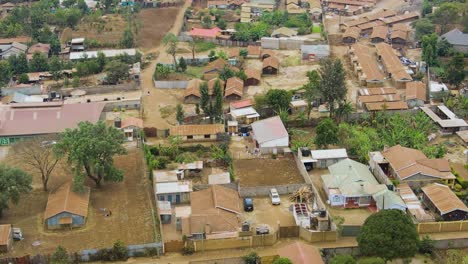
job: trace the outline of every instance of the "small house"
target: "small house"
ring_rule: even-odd
[[[330,49],[329,45],[301,45],[300,50],[301,48],[302,59],[311,62],[317,62],[321,59],[326,58],[330,56]]]
[[[406,24],[395,24],[394,26],[393,24],[391,35],[390,34],[391,43],[394,44],[404,45],[407,43],[409,35],[410,29]]]
[[[295,30],[290,28],[284,27],[280,27],[272,32],[271,37],[278,38],[284,37],[286,38],[290,37],[297,36],[298,32]]]
[[[170,128],[170,136],[177,136],[181,137],[183,141],[210,141],[217,140],[217,135],[225,132],[224,124],[204,124],[202,125],[184,125],[174,126]]]
[[[81,227],[85,225],[87,219],[90,195],[90,188],[85,186],[83,192],[79,193],[72,190],[72,183],[66,183],[53,192],[49,194],[46,208],[44,214],[44,221],[47,229],[57,229]]]
[[[275,57],[269,57],[264,60],[263,59],[262,70],[262,74],[265,75],[274,75],[278,74],[279,68],[279,60]]]
[[[256,69],[250,68],[249,68],[245,70],[245,75],[246,73],[247,78],[244,82],[244,85],[247,86],[256,86],[260,84],[261,82],[261,71]]]
[[[257,148],[259,148],[260,152],[264,154],[270,153],[274,153],[283,152],[289,145],[289,134],[284,126],[282,121],[279,116],[275,116],[269,118],[257,121],[252,124],[252,136],[255,142]]]
[[[427,100],[426,85],[419,81],[417,82],[410,82],[406,84],[406,92],[405,99],[409,107],[413,108],[414,107],[419,107],[424,105],[424,104]]]
[[[259,120],[260,115],[257,112],[253,107],[244,107],[246,108],[235,109],[230,111],[230,113],[232,121],[236,121],[241,124],[250,124],[254,122]]]
[[[306,101],[304,100],[293,100],[295,101],[291,101],[290,106],[290,110],[291,114],[298,114],[302,112],[302,113],[306,113],[307,109],[307,105],[308,105]]]
[[[408,105],[405,103],[407,102],[399,101],[384,102],[386,101],[382,102],[375,102],[365,103],[365,109],[369,112],[384,111],[395,111],[404,110],[408,109]]]
[[[78,52],[86,50],[85,49],[85,38],[75,38],[70,41],[70,51],[74,51]]]
[[[252,99],[245,99],[241,100],[233,102],[230,103],[230,111],[232,111],[236,109],[239,109],[249,107],[254,105],[254,103]]]
[[[238,125],[239,127],[238,121],[234,121],[228,120],[227,123],[227,130],[229,131],[227,131],[230,135],[238,133],[239,130],[238,127],[239,129]]]
[[[423,193],[423,202],[430,208],[434,211],[445,221],[461,221],[468,220],[468,209],[466,205],[452,192],[448,186],[441,184],[437,183],[433,183],[423,187],[421,189]]]
[[[347,44],[351,44],[356,43],[359,38],[361,33],[361,29],[357,27],[350,27],[346,29],[342,36],[342,42]]]
[[[262,61],[267,58],[273,56],[275,56],[275,52],[273,50],[269,49],[262,49],[261,52],[261,59]]]
[[[239,100],[242,98],[244,86],[244,83],[240,78],[236,77],[232,77],[228,79],[227,78],[224,96],[225,101],[232,101]]]
[[[10,2],[6,2],[6,3],[0,5],[0,15],[5,14],[9,14],[16,6],[16,5]]]
[[[124,132],[125,136],[125,138],[129,141],[133,141],[134,139],[139,137],[138,132],[143,129],[143,120],[139,118],[131,117],[127,117],[121,121],[121,125],[120,129]]]
[[[158,201],[168,201],[172,204],[177,204],[186,203],[190,202],[190,194],[192,191],[192,185],[191,181],[178,181],[174,182],[160,182],[162,183],[155,182],[154,185],[155,193]]]
[[[0,227],[0,253],[6,253],[11,249],[13,241],[13,229],[11,225],[9,224],[1,224]]]
[[[238,69],[231,65],[228,61],[221,58],[219,58],[211,62],[203,68],[203,79],[206,80],[210,80],[218,77],[219,73],[223,71],[225,67],[229,67],[231,70],[238,71]]]
[[[344,159],[348,158],[347,154],[346,149],[339,149],[317,150],[310,150],[307,148],[298,148],[298,156],[301,161],[309,172],[311,170],[314,168],[325,169],[334,164]]]
[[[442,39],[448,40],[446,41],[451,44],[455,50],[465,53],[468,52],[468,34],[463,32],[457,28],[454,29],[440,36],[441,40]]]
[[[468,123],[463,119],[459,118],[449,109],[444,105],[438,105],[434,110],[429,107],[420,107],[421,110],[434,122],[438,125],[441,134],[446,135],[450,134],[454,134],[459,131],[468,130]]]
[[[261,47],[259,46],[249,45],[247,48],[247,54],[246,58],[251,59],[259,59],[261,54]]]
[[[28,46],[21,43],[15,42],[11,42],[13,43],[4,43],[6,44],[0,43],[0,60],[3,59],[7,59],[11,56],[18,56],[18,55],[26,53],[27,47]]]
[[[383,42],[387,40],[388,28],[387,26],[376,26],[378,27],[374,27],[372,33],[370,37],[372,43],[378,43]]]
[[[169,224],[171,223],[173,211],[172,212],[171,202],[169,201],[159,201],[158,199],[157,204],[158,204],[157,209],[160,217],[161,223],[162,224]]]
[[[215,27],[210,29],[198,28],[192,28],[192,29],[189,33],[190,36],[195,39],[216,39],[217,36],[221,34],[221,29],[217,27]]]
[[[27,54],[27,59],[30,60],[32,59],[34,54],[37,53],[43,54],[47,57],[49,57],[51,52],[51,48],[50,44],[37,43],[29,47]]]
[[[202,80],[198,79],[193,79],[188,82],[188,83],[185,90],[184,91],[184,101],[187,103],[196,103],[200,101],[200,86],[203,82]]]

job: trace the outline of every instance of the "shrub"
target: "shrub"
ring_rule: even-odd
[[[357,263],[360,264],[385,264],[385,260],[379,257],[369,257],[365,258],[359,259]]]
[[[156,247],[148,247],[150,248],[145,248],[145,253],[144,251],[145,256],[150,257],[159,255],[159,251],[158,250]]]
[[[424,254],[432,254],[434,249],[434,242],[429,236],[425,235],[421,241],[419,242],[418,249],[419,253]]]
[[[125,245],[122,241],[119,240],[115,242],[111,250],[110,249],[111,254],[111,258],[110,261],[128,260],[128,251]]]
[[[356,264],[356,260],[350,255],[337,255],[331,259],[330,264]]]
[[[189,246],[184,246],[182,249],[182,255],[191,255],[195,252],[193,247]]]
[[[243,261],[244,259],[245,264],[255,264],[259,263],[261,259],[257,253],[256,252],[252,252],[242,257]]]

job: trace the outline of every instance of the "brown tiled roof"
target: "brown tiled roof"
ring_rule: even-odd
[[[250,45],[247,47],[248,55],[256,55],[260,56],[261,52],[261,48],[260,46],[256,46]]]
[[[72,183],[66,183],[54,192],[49,194],[47,205],[44,214],[44,221],[54,216],[63,212],[67,212],[73,214],[85,217],[87,217],[88,213],[89,200],[90,196],[90,188],[85,186],[83,193],[79,193],[72,191]]]
[[[380,38],[384,40],[386,40],[387,35],[388,31],[388,27],[386,26],[376,26],[378,27],[374,27],[372,33],[370,37],[371,39],[376,38]]]
[[[395,24],[392,26],[392,30],[395,31],[405,31],[407,32],[411,30],[409,26],[403,23],[398,23],[400,24]]]
[[[264,60],[263,59],[263,64],[262,69],[266,68],[267,67],[272,67],[276,69],[279,69],[279,61],[276,57],[272,56],[270,57],[269,57]]]
[[[172,126],[170,129],[170,135],[178,136],[199,135],[211,135],[221,133],[225,132],[224,131],[224,125],[222,124],[207,124],[205,125],[186,125]]]
[[[205,231],[206,226],[210,226],[211,232],[227,232],[238,231],[240,226],[241,202],[237,191],[218,185],[210,185],[210,187],[204,190],[191,193],[191,205],[190,228],[191,233],[197,233]]]
[[[368,2],[361,1],[347,0],[330,0],[326,1],[329,3],[333,3],[346,5],[361,6],[373,6],[373,4]]]
[[[236,47],[235,48],[231,48],[228,55],[229,58],[238,57],[240,56],[240,48]]]
[[[28,52],[28,54],[32,54],[36,52],[43,53],[48,53],[50,50],[50,44],[37,43],[29,47]]]
[[[406,100],[417,99],[424,101],[426,101],[426,87],[424,83],[420,82],[409,82],[407,83],[406,84]]]
[[[307,244],[302,241],[295,241],[288,245],[279,248],[277,252],[280,256],[289,258],[294,264],[325,264],[321,256],[319,249],[313,245]]]
[[[450,167],[448,161],[441,159],[428,159],[424,153],[418,150],[404,147],[397,145],[381,152],[382,154],[389,163],[397,175],[402,179],[406,179],[414,175],[419,173],[436,178],[447,179],[455,178],[450,171]]]
[[[401,110],[408,109],[406,102],[400,101],[396,101],[394,102],[381,102],[367,103],[365,104],[368,111],[379,111],[384,109],[385,108],[387,110]]]
[[[358,96],[358,100],[362,103],[381,102],[388,102],[399,101],[400,99],[397,95],[393,94],[389,94],[385,95],[372,95],[362,96]]]
[[[230,107],[236,109],[238,109],[251,106],[255,103],[251,100],[253,99],[243,99],[245,100],[241,100],[234,102],[230,103]]]
[[[123,119],[121,123],[121,128],[124,128],[132,126],[140,128],[143,128],[143,120],[139,118],[132,117],[128,117],[124,119]]]
[[[348,21],[347,21],[343,24],[345,25],[349,28],[350,27],[355,27],[355,26],[369,22],[369,20],[365,18],[360,18],[356,20],[355,19]]]
[[[386,71],[392,74],[392,79],[399,81],[399,80],[410,81],[413,79],[406,71],[397,55],[396,55],[394,50],[391,46],[386,43],[379,43],[375,45],[377,53],[381,58],[382,63],[385,67]]]
[[[399,38],[405,40],[407,40],[408,36],[408,32],[406,31],[398,31],[400,30],[396,31],[395,30],[393,31],[392,32],[390,38],[393,39]]]
[[[460,210],[468,213],[468,209],[466,205],[452,192],[448,186],[442,184],[436,183],[432,183],[432,184],[425,186],[421,188],[422,190],[432,203],[441,213],[443,215],[451,212],[456,210]]]
[[[356,26],[362,30],[367,30],[373,28],[377,26],[381,26],[386,24],[384,22],[380,20],[375,20],[377,21],[373,21]]]
[[[1,225],[0,226],[0,245],[4,246],[9,244],[9,237],[11,232],[12,232],[10,224],[3,224]]]
[[[346,30],[341,37],[345,38],[349,38],[358,39],[360,35],[361,31],[361,29],[357,27],[351,27],[347,29]]]
[[[380,70],[376,60],[377,59],[373,57],[369,47],[359,43],[352,45],[353,52],[356,60],[359,66],[361,67],[363,76],[360,77],[368,81],[383,81],[384,76]]]
[[[266,55],[273,56],[275,56],[276,53],[272,50],[268,49],[263,49],[261,53],[261,55],[262,57]]]
[[[206,73],[215,70],[219,71],[223,70],[225,65],[231,66],[228,61],[225,60],[221,58],[219,58],[209,63],[204,67],[203,72],[204,73]]]
[[[186,88],[184,92],[184,97],[187,97],[192,95],[197,97],[201,97],[200,96],[199,88],[203,81],[199,79],[193,79],[189,81]]]
[[[245,75],[246,73],[247,79],[248,79],[252,78],[260,81],[261,79],[261,71],[256,69],[250,68],[249,68],[245,70]]]
[[[392,10],[384,10],[377,12],[373,14],[365,15],[364,17],[368,19],[368,21],[373,21],[378,19],[383,18],[391,17],[396,15],[396,12]]]
[[[12,38],[4,38],[0,39],[0,44],[10,44],[14,42],[23,43],[27,43],[31,41],[31,37],[21,36],[20,37]]]
[[[419,18],[419,15],[415,12],[410,12],[405,14],[381,19],[384,22],[389,25],[391,25],[397,23],[402,22],[409,19],[415,19]]]
[[[214,86],[217,80],[218,81],[220,82],[221,90],[223,90],[225,85],[225,83],[222,79],[216,78],[212,78],[214,79],[209,80],[207,84],[208,86],[208,91],[210,95],[213,95],[214,91]]]
[[[244,84],[242,80],[237,77],[232,77],[228,79],[227,78],[225,93],[225,97],[227,97],[234,94],[239,96],[242,97],[243,93]]]

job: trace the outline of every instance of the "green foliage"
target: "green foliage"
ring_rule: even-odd
[[[448,97],[448,99],[444,102],[446,106],[452,110],[458,117],[463,118],[468,118],[468,98],[463,96],[456,96],[454,97]]]
[[[18,54],[20,55],[13,55],[8,58],[9,66],[10,64],[11,68],[13,74],[20,75],[24,73],[27,73],[29,69],[26,54],[22,53]]]
[[[447,65],[447,81],[452,85],[456,87],[457,87],[462,83],[465,78],[465,72],[464,68],[465,66],[464,59],[464,55],[461,53],[457,53],[451,59]]]
[[[196,53],[197,52],[203,52],[211,50],[216,48],[216,44],[215,44],[211,42],[198,41],[194,41],[194,45]]]
[[[195,112],[198,116],[200,113],[200,108],[198,103],[196,103],[195,106]]]
[[[128,79],[129,75],[128,66],[127,64],[116,60],[112,60],[114,61],[110,61],[105,67],[105,69],[107,76],[107,82],[111,84],[116,84],[123,80],[124,80]]]
[[[10,80],[12,76],[12,70],[8,61],[2,60],[4,61],[0,61],[0,85],[4,85],[8,83]]]
[[[342,234],[343,226],[345,220],[344,217],[340,216],[333,216],[333,222],[336,226],[337,231],[338,235],[341,235]]]
[[[423,36],[421,41],[422,49],[422,58],[428,65],[432,66],[437,65],[437,44],[438,38],[437,34],[433,33],[432,34]]]
[[[247,49],[242,49],[239,51],[239,55],[244,58],[248,55],[248,53]]]
[[[27,74],[25,73],[21,74],[18,78],[18,82],[24,84],[29,83],[29,78]]]
[[[173,62],[176,68],[176,71],[178,65],[176,59],[176,54],[178,47],[179,40],[178,39],[173,33],[168,33],[163,37],[162,42],[166,49],[166,52],[172,56],[173,58]]]
[[[435,241],[434,241],[427,235],[426,234],[420,242],[419,241],[418,249],[419,253],[424,254],[432,254],[435,248],[434,245]]]
[[[466,264],[468,261],[468,260],[466,256],[462,250],[448,249],[450,250],[447,250],[446,264]]]
[[[242,257],[243,261],[244,259],[245,264],[259,264],[261,260],[261,258],[256,252],[252,252]]]
[[[132,31],[130,27],[128,27],[124,30],[123,35],[121,41],[121,43],[120,43],[123,48],[130,48],[134,47],[134,36]]]
[[[58,57],[57,56],[53,56],[50,60],[49,67],[49,71],[52,75],[54,80],[58,80],[60,78],[61,74],[62,67],[62,63]]]
[[[175,157],[175,162],[180,163],[189,163],[197,161],[198,159],[197,155],[193,153],[185,152],[180,154]]]
[[[70,263],[69,256],[67,250],[62,246],[58,246],[56,249],[56,250],[51,257],[50,263],[53,264],[66,264]]]
[[[413,24],[414,26],[416,39],[421,40],[423,36],[428,35],[429,35],[435,32],[435,25],[427,18],[423,18],[418,20]]]
[[[32,58],[29,63],[30,72],[39,72],[48,71],[49,69],[47,56],[43,53],[35,52],[32,57]]]
[[[87,177],[94,181],[99,188],[102,180],[111,181],[122,181],[124,176],[122,171],[115,167],[113,158],[117,155],[125,154],[126,150],[123,146],[124,140],[124,136],[122,131],[114,127],[107,126],[104,122],[100,121],[95,124],[88,122],[83,122],[79,123],[78,127],[74,129],[68,129],[61,134],[61,140],[54,146],[55,150],[59,157],[66,155],[67,158],[74,172],[74,178],[82,178]],[[73,186],[78,190],[83,186]]]
[[[329,145],[338,143],[339,140],[338,135],[338,128],[336,124],[332,119],[328,118],[326,118],[318,123],[316,130],[316,134],[315,143],[316,144],[318,148],[327,148],[328,146]]]
[[[357,264],[384,264],[386,263],[385,260],[379,257],[369,257],[365,258],[362,258],[358,260]]]
[[[184,58],[182,57],[179,58],[178,66],[181,72],[185,72],[187,69],[187,64]]]
[[[220,29],[225,30],[227,26],[227,24],[225,20],[224,19],[220,19],[217,21],[217,25]]]
[[[340,59],[327,58],[320,61],[320,67],[319,73],[321,77],[320,81],[319,90],[322,98],[327,104],[330,110],[330,114],[333,115],[335,111],[335,103],[341,103],[346,97],[347,93],[347,89],[345,79],[346,74]]]
[[[452,45],[444,38],[439,40],[438,41],[436,46],[437,50],[437,55],[440,56],[444,57],[445,56],[449,56],[452,51]]]
[[[182,124],[184,120],[184,112],[183,108],[181,104],[177,104],[176,109],[176,119],[179,124]]]
[[[330,264],[356,264],[356,260],[350,255],[337,255],[331,259]]]
[[[431,20],[435,23],[440,25],[441,27],[441,33],[443,34],[447,32],[448,31],[448,27],[449,25],[458,23],[460,19],[460,15],[462,7],[459,3],[444,3],[439,6],[431,16]]]
[[[232,160],[232,158],[229,153],[227,144],[220,144],[222,145],[218,146],[213,145],[211,148],[211,157],[216,161],[222,162],[225,166],[227,166],[231,164]]]
[[[128,251],[125,245],[122,241],[118,240],[118,241],[114,243],[113,247],[110,249],[103,249],[99,250],[95,256],[94,255],[93,260],[110,261],[114,262],[117,261],[126,261],[128,258]]]
[[[223,100],[224,96],[223,89],[219,80],[216,80],[214,84],[213,92],[215,99],[215,103],[210,114],[210,117],[215,120],[219,121],[222,119],[223,115]]]
[[[80,79],[79,76],[74,76],[72,80],[72,87],[75,88],[79,87],[80,83]]]
[[[310,117],[310,114],[312,110],[312,103],[318,99],[320,95],[319,87],[320,85],[321,78],[319,74],[316,70],[312,70],[312,71],[307,72],[308,79],[308,83],[304,85],[303,85],[302,89],[304,90],[304,98],[307,103],[307,119],[311,118]]]
[[[205,15],[202,19],[202,23],[201,21],[202,27],[207,29],[211,28],[212,24],[212,21],[210,16],[208,14],[206,17]]]
[[[156,66],[155,71],[153,77],[156,80],[163,80],[167,78],[172,71],[172,69],[168,66],[161,64],[158,63]]]
[[[272,264],[293,264],[293,263],[289,258],[281,257],[276,259],[275,259]]]
[[[383,258],[386,260],[391,260],[397,258],[405,258],[414,256],[418,249],[418,244],[419,240],[417,231],[410,217],[400,210],[394,209],[382,210],[368,217],[362,227],[357,239],[360,253],[365,256],[378,256]],[[391,222],[391,227],[387,224]]]
[[[200,98],[200,106],[203,111],[205,115],[209,115],[210,113],[209,105],[210,97],[208,89],[208,86],[206,82],[205,82],[201,84],[199,88]]]
[[[237,23],[235,26],[236,32],[234,36],[235,41],[236,40],[243,41],[256,41],[262,38],[263,37],[270,36],[271,30],[271,25],[263,22],[255,22],[251,23]]]
[[[278,113],[282,110],[287,109],[289,109],[289,106],[292,100],[292,96],[290,91],[277,89],[272,89],[267,92],[265,96],[265,100],[266,104],[272,108],[276,113]]]
[[[30,192],[32,189],[32,176],[17,168],[8,166],[8,165],[0,163],[0,216],[2,216],[3,210],[8,209],[10,202],[16,205],[19,201],[21,195]]]

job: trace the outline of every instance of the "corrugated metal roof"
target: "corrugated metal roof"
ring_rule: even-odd
[[[79,215],[85,217],[88,215],[88,210],[90,194],[90,188],[85,186],[83,193],[79,193],[72,191],[72,183],[66,183],[54,192],[49,194],[47,205],[44,214],[44,221],[54,216],[63,212],[67,212],[72,214]]]
[[[442,184],[435,183],[422,187],[421,189],[435,206],[438,208],[442,215],[449,213],[456,210],[460,210],[468,213],[468,209],[466,205],[452,192],[448,186]]]
[[[12,230],[10,224],[2,224],[4,225],[0,225],[0,245],[8,245],[9,241],[8,239]]]
[[[156,194],[164,194],[177,193],[181,193],[192,192],[192,186],[191,181],[178,181],[176,182],[169,182],[155,183],[155,190]]]
[[[347,158],[348,156],[346,150],[347,149],[327,149],[323,150],[311,150],[311,154],[313,159],[318,159],[316,160],[323,159],[330,159]]]
[[[98,52],[102,52],[105,56],[106,57],[113,57],[126,54],[130,56],[135,56],[136,54],[136,49],[116,49],[112,50],[106,50],[92,51],[74,52],[70,52],[69,60],[77,60],[86,58],[89,59],[93,58],[97,58]]]
[[[273,117],[254,122],[251,126],[253,131],[255,140],[260,144],[289,136],[279,116],[275,116]]]

